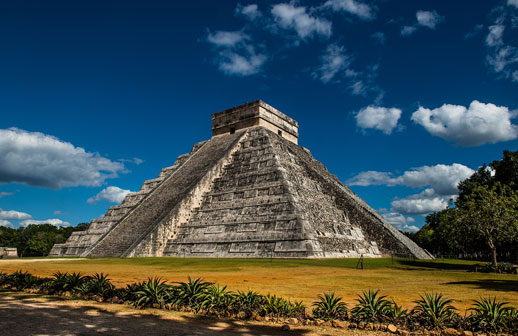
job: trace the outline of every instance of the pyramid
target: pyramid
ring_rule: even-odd
[[[162,169],[157,178],[145,181],[139,192],[128,194],[120,205],[110,207],[103,218],[93,219],[86,231],[74,232],[64,244],[55,244],[50,254],[55,256],[128,257],[161,256],[207,257],[303,258],[372,257],[395,255],[426,259],[434,258],[397,230],[341,182],[313,157],[308,149],[298,146],[298,123],[294,120],[259,99],[212,115],[212,138],[194,145],[190,153],[179,156],[173,166]]]

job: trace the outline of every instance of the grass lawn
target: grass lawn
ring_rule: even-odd
[[[0,262],[0,271],[9,273],[21,269],[40,276],[50,276],[55,272],[108,273],[115,285],[122,286],[127,283],[144,280],[149,276],[159,276],[171,282],[186,280],[187,276],[199,277],[225,285],[234,291],[251,289],[263,294],[271,293],[283,296],[292,300],[302,300],[308,306],[324,291],[333,291],[344,298],[349,305],[353,305],[358,294],[367,289],[380,289],[382,293],[409,307],[413,306],[412,302],[425,292],[440,292],[449,297],[455,299],[455,306],[461,310],[470,306],[473,299],[489,295],[498,297],[518,307],[518,276],[507,274],[490,274],[468,272],[474,262],[454,260],[418,261],[399,259],[393,261],[389,258],[365,259],[363,270],[356,268],[359,259],[294,260],[244,259],[140,258],[96,258],[92,259],[51,260],[42,259],[31,261],[24,259],[4,260]]]

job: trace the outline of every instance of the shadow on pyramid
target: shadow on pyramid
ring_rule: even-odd
[[[299,123],[260,100],[213,114],[213,137],[209,140],[195,144],[190,153],[179,156],[173,166],[162,169],[158,177],[144,182],[139,192],[128,194],[121,205],[111,206],[103,218],[93,220],[86,231],[74,232],[65,244],[55,244],[50,254],[54,256],[129,257],[160,256],[204,257],[300,258],[378,257],[392,255],[429,259],[433,257],[393,227],[333,175],[304,148],[297,145]]]

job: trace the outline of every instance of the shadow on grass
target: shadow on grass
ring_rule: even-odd
[[[473,270],[473,264],[466,262],[467,263],[444,261],[434,261],[422,260],[402,259],[398,259],[399,269],[414,270],[430,269],[443,270],[469,271]]]
[[[43,302],[35,299],[34,295],[19,295],[11,296],[6,293],[0,296],[0,329],[10,336],[43,334],[52,335],[156,335],[243,335],[286,335],[279,325],[259,325],[233,320],[224,320],[201,316],[196,316],[185,314],[181,316],[175,315],[175,320],[131,310],[120,313],[106,311],[99,306],[87,302],[80,305],[74,305],[65,303]],[[311,331],[305,328],[290,331],[290,335],[305,335]]]
[[[473,286],[479,289],[492,290],[496,291],[509,292],[518,292],[518,280],[508,280],[486,279],[480,279],[478,280],[471,280],[452,282],[448,282],[444,284],[449,285],[464,285]]]

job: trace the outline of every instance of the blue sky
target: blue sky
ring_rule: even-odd
[[[193,144],[211,137],[211,113],[261,98],[299,122],[299,144],[310,149],[314,156],[398,228],[411,231],[423,225],[425,214],[442,209],[456,193],[456,184],[483,164],[500,158],[503,149],[516,150],[518,131],[518,0],[486,1],[366,1],[355,0],[234,2],[108,1],[17,1],[0,3],[0,225],[16,227],[33,223],[50,222],[57,225],[75,225],[98,217],[130,191],[138,191],[143,181],[156,177],[161,168],[172,165],[178,155],[188,152]]]

